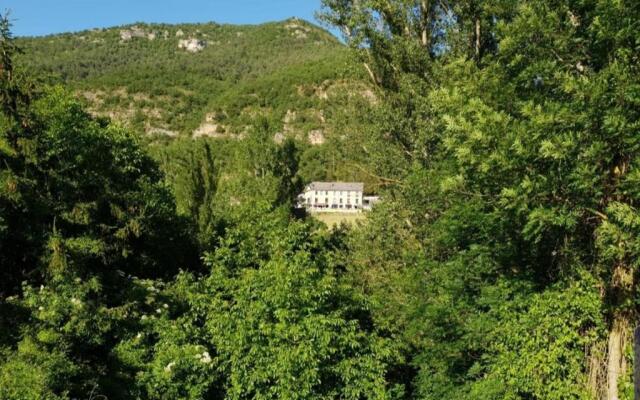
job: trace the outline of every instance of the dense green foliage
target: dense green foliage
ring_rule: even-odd
[[[374,317],[403,337],[408,349],[406,361],[417,369],[416,390],[421,398],[630,398],[630,330],[637,317],[637,222],[638,94],[638,3],[630,1],[415,1],[326,1],[324,18],[344,28],[347,40],[368,64],[374,79],[386,91],[379,126],[370,136],[390,139],[383,157],[393,157],[396,165],[369,164],[378,175],[399,180],[386,196],[393,199],[353,242],[354,277],[378,304]]]
[[[93,112],[128,124],[135,130],[157,136],[179,134],[190,135],[207,121],[218,126],[209,135],[240,135],[259,118],[268,118],[273,126],[273,134],[284,129],[283,118],[290,112],[297,112],[297,118],[287,124],[292,134],[305,135],[311,130],[323,128],[321,113],[337,105],[323,100],[317,93],[342,82],[353,84],[352,91],[358,90],[358,72],[354,69],[346,48],[327,32],[301,20],[292,20],[255,26],[236,26],[215,24],[153,25],[144,24],[35,38],[20,38],[17,42],[25,51],[22,63],[31,70],[47,76],[50,81],[67,85],[87,100]],[[178,47],[180,40],[201,39],[207,46],[194,54]],[[132,32],[137,35],[129,39],[121,39],[121,32]]]
[[[371,121],[359,110],[372,108],[376,101],[376,95],[347,48],[327,32],[305,21],[292,19],[286,21],[255,26],[234,26],[211,23],[173,25],[145,24],[15,40],[25,51],[16,57],[22,67],[50,83],[63,84],[85,102],[92,115],[109,118],[136,133],[146,142],[165,142],[177,137],[206,137],[233,139],[254,136],[256,130],[279,141],[293,139],[300,150],[300,175],[305,180],[365,180],[374,191],[376,182],[362,167],[362,160],[367,157],[366,150],[356,146],[344,148],[341,138],[345,135],[365,131]],[[202,51],[194,53],[179,48],[179,41],[193,39],[203,40],[207,44]],[[133,33],[134,37],[122,39],[121,33]]]
[[[631,399],[631,330],[638,317],[640,157],[640,5],[633,1],[591,0],[458,1],[400,0],[324,0],[321,18],[342,29],[348,49],[316,28],[289,28],[282,24],[238,28],[226,26],[143,26],[159,36],[119,41],[119,31],[109,30],[15,41],[3,21],[0,66],[0,399],[11,399],[545,399]],[[187,133],[207,117],[243,128],[241,135],[147,141],[102,117],[91,116],[80,101],[60,87],[31,82],[21,66],[61,75],[72,91],[128,89],[126,93],[193,93],[196,122],[172,125]],[[329,229],[311,218],[293,216],[291,203],[304,182],[316,179],[364,179],[368,189],[382,192],[383,200],[358,227]],[[311,130],[321,103],[325,144],[313,146],[294,135],[274,136],[296,117]],[[214,49],[187,55],[176,50],[178,29],[217,44],[231,59],[213,61]],[[56,48],[55,57],[38,64],[32,54]],[[363,64],[363,71],[353,70],[347,51]],[[205,78],[207,66],[197,58],[208,59],[217,73]],[[317,96],[332,85],[340,85],[336,95]],[[80,53],[106,64],[77,62]],[[237,52],[249,51],[252,62],[246,64]],[[266,43],[275,43],[271,56],[264,57]],[[39,78],[55,84],[61,76]],[[335,63],[347,68],[336,75]]]

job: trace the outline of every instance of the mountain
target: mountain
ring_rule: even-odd
[[[343,107],[355,95],[366,102],[375,102],[375,95],[364,79],[362,73],[350,57],[348,49],[328,32],[308,22],[296,18],[284,21],[257,25],[226,25],[214,23],[169,25],[163,24],[138,24],[42,37],[20,38],[17,43],[25,50],[20,63],[46,77],[49,82],[65,84],[86,100],[92,113],[119,121],[149,137],[205,136],[242,138],[255,126],[266,127],[277,141],[289,136],[307,140],[313,144],[322,143],[331,127],[327,125],[327,115]]]

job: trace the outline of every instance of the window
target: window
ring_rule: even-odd
[[[342,204],[343,203],[343,199],[341,197],[340,199],[340,203]]]
[[[328,198],[325,198],[325,204],[328,204]]]
[[[315,201],[316,205],[318,203],[318,199],[316,196]]]

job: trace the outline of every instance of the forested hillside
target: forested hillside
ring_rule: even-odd
[[[336,103],[346,104],[339,99],[348,94],[372,99],[374,95],[361,76],[346,48],[327,32],[302,20],[292,19],[283,22],[252,26],[219,25],[214,23],[191,25],[142,24],[35,38],[20,38],[17,43],[25,50],[23,65],[57,83],[63,83],[87,101],[93,114],[107,116],[131,126],[136,131],[153,136],[184,136],[243,137],[258,119],[266,119],[277,137],[296,136],[300,139],[321,142],[325,139],[326,120]]]
[[[633,330],[639,318],[640,203],[640,2],[628,0],[451,0],[324,0],[319,16],[343,32],[345,45],[299,20],[253,27],[145,25],[33,39],[13,39],[7,18],[0,22],[0,399],[423,399],[488,400],[633,399]],[[382,194],[382,200],[359,224],[330,229],[314,219],[292,213],[292,199],[306,180],[367,178],[367,185]],[[125,124],[107,100],[120,92],[126,104],[175,104],[176,120],[150,116]],[[323,106],[326,143],[314,146],[285,125],[305,110],[319,111]],[[211,124],[225,119],[233,134],[192,138],[211,111]],[[213,42],[224,48],[226,54],[252,50],[252,59],[214,60]],[[160,140],[146,126],[162,122],[162,129],[181,131],[176,137]],[[166,70],[172,84],[156,95],[158,70]],[[179,107],[193,98],[194,121]],[[203,87],[221,86],[211,97]],[[282,46],[260,46],[262,39]]]
[[[87,110],[94,116],[107,118],[122,125],[158,147],[189,147],[191,138],[215,139],[216,143],[243,140],[281,143],[291,138],[296,144],[296,157],[300,158],[299,176],[302,181],[321,180],[357,180],[367,182],[367,191],[376,191],[383,183],[363,168],[362,161],[369,156],[359,142],[345,142],[345,137],[368,131],[371,122],[364,111],[376,106],[378,95],[357,58],[330,33],[308,22],[294,18],[286,21],[258,25],[184,24],[178,25],[142,24],[33,38],[17,38],[16,43],[24,52],[16,56],[19,66],[48,84],[62,84],[87,106]],[[227,158],[247,147],[242,143],[224,145]],[[233,164],[225,163],[227,169],[237,169]],[[190,43],[196,47],[185,48]]]

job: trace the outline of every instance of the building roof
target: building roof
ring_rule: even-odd
[[[365,185],[361,182],[313,182],[306,186],[306,190],[336,191],[363,191]]]

